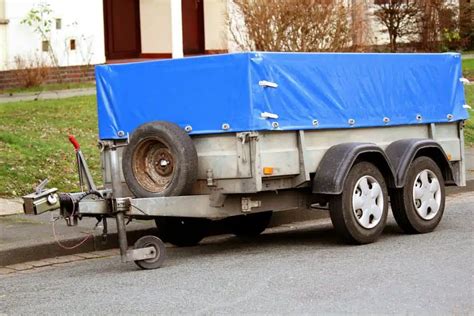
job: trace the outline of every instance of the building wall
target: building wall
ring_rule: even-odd
[[[141,35],[141,39],[142,53],[171,53],[171,33],[170,0],[140,0],[140,13]]]
[[[148,54],[151,53],[171,53],[171,31],[170,0],[140,0],[140,16],[142,53]],[[225,15],[227,8],[227,0],[200,0],[204,2],[204,7],[205,51],[227,50]]]
[[[5,1],[7,0],[0,0],[0,70],[2,69],[1,62],[2,61],[6,60],[7,52],[7,32],[6,34],[8,22],[6,18],[5,5]]]
[[[104,29],[102,1],[94,0],[69,1],[59,0],[48,0],[41,3],[48,3],[53,12],[51,16],[55,19],[61,19],[61,29],[56,29],[54,22],[51,33],[51,44],[60,66],[71,66],[76,65],[99,64],[105,62]],[[27,60],[46,60],[51,63],[49,54],[42,51],[42,38],[33,31],[31,27],[21,24],[21,20],[25,17],[28,11],[36,4],[41,2],[33,0],[4,0],[5,4],[5,18],[10,21],[6,27],[6,41],[2,47],[6,47],[6,53],[2,56],[0,52],[0,70],[15,69],[16,65],[14,60],[17,56]],[[76,50],[71,50],[69,46],[71,38],[76,41]]]
[[[222,50],[228,50],[227,37],[226,15],[227,13],[227,0],[204,0],[204,17],[205,39],[205,49],[209,51]]]
[[[48,3],[53,12],[51,17],[61,19],[62,29],[55,29],[54,22],[51,34],[51,45],[58,60],[59,66],[69,66],[105,63],[104,26],[102,0],[97,0],[0,0],[0,23],[3,17],[10,22],[5,25],[0,24],[0,70],[16,69],[15,57],[19,57],[28,61],[38,60],[53,64],[48,53],[42,51],[42,39],[31,27],[21,24],[21,21],[35,4],[42,3]],[[171,37],[170,4],[170,0],[140,0],[141,33],[142,53],[171,53]],[[205,47],[206,51],[227,50],[225,15],[227,8],[227,0],[204,0],[204,9]],[[76,39],[76,50],[70,50],[70,39]]]

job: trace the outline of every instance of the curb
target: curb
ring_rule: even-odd
[[[22,247],[0,251],[0,267],[10,265],[26,262],[56,257],[76,254],[90,252],[106,250],[118,248],[117,233],[110,233],[107,238],[107,242],[103,244],[101,235],[94,235],[94,238],[87,241],[77,248],[69,250],[59,247],[55,241],[51,242]],[[139,238],[145,235],[152,235],[156,233],[156,229],[144,229],[142,230],[127,231],[127,235],[130,246]],[[71,244],[76,244],[82,241],[85,237],[81,237],[75,238],[61,240],[62,243]]]
[[[107,242],[103,244],[101,235],[94,235],[94,237],[75,249],[69,250],[59,247],[56,242],[50,242],[0,251],[0,267],[33,261],[83,253],[108,250],[118,248],[117,233],[108,234]],[[327,211],[289,211],[282,212],[273,218],[270,227],[275,227],[297,222],[308,220],[316,220],[327,219],[328,215]],[[136,240],[145,235],[155,235],[157,230],[153,228],[129,230],[127,234],[129,245],[133,245]],[[446,187],[446,194],[451,195],[474,191],[474,180],[468,180],[466,187]],[[76,244],[82,241],[83,237],[74,238],[61,240],[61,242],[68,244]]]

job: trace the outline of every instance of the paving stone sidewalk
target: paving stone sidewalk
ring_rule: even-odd
[[[5,198],[0,198],[0,216],[6,216],[15,214],[19,214],[23,212],[22,199],[20,198],[13,198],[9,199]]]
[[[27,273],[38,272],[43,270],[52,268],[56,267],[65,266],[69,264],[73,264],[78,261],[116,256],[120,253],[118,249],[111,249],[109,250],[97,251],[86,253],[82,253],[74,255],[69,255],[50,258],[40,260],[14,264],[2,267],[0,267],[0,278],[7,276],[13,275],[17,273]]]
[[[5,103],[13,102],[30,101],[52,99],[60,99],[81,96],[93,95],[96,94],[96,87],[90,88],[71,89],[61,90],[57,90],[37,92],[25,93],[11,94],[0,94],[0,104]]]

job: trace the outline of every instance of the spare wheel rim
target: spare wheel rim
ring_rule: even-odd
[[[168,145],[160,139],[156,138],[149,138],[144,140],[137,146],[132,158],[132,168],[135,178],[142,188],[150,192],[159,193],[167,189],[173,180],[176,169],[176,160]]]

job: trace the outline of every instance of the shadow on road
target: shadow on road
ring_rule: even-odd
[[[206,257],[223,256],[259,254],[268,251],[280,253],[311,248],[317,251],[321,249],[339,249],[347,247],[359,247],[355,245],[348,245],[341,240],[330,222],[302,228],[292,227],[280,227],[275,229],[271,229],[258,237],[252,238],[243,238],[230,235],[213,236],[205,239],[200,245],[191,247],[176,247],[170,246],[166,249],[168,257],[165,266],[178,266],[190,260],[205,260]],[[403,233],[395,223],[388,222],[386,227],[381,237],[381,240],[398,236],[403,235]],[[103,272],[133,271],[138,269],[132,264],[119,266],[111,266]]]

